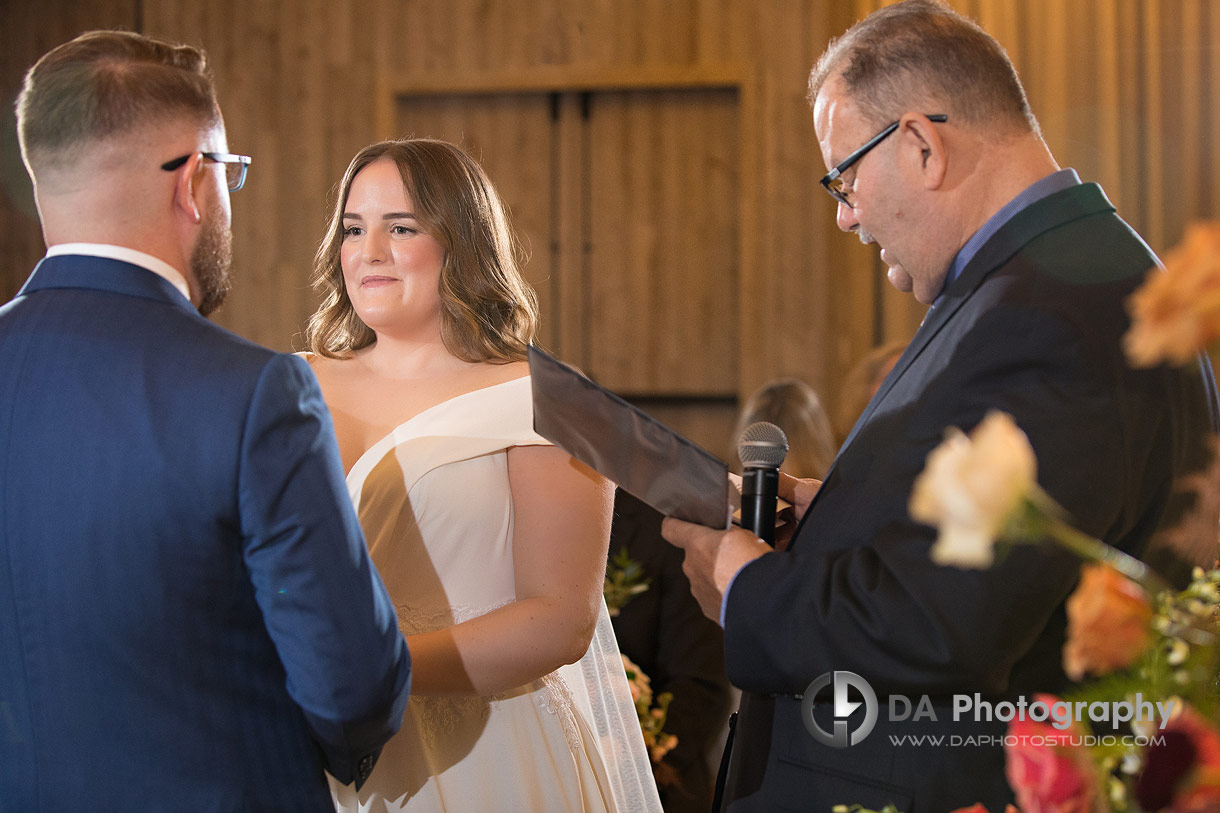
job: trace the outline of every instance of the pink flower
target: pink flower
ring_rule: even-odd
[[[1071,736],[1081,737],[1081,731],[1061,730],[1049,724],[1036,722],[1028,719],[1015,719],[1010,723],[1008,735],[1016,740],[1006,746],[1006,775],[1017,797],[1018,806],[1023,813],[1088,813],[1106,809],[1087,750],[1070,746]],[[1051,695],[1037,695],[1036,700],[1050,707],[1059,700]]]

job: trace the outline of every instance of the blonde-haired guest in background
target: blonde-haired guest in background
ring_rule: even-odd
[[[805,382],[795,378],[778,378],[765,384],[749,396],[740,413],[734,435],[735,442],[752,423],[764,421],[774,424],[784,431],[790,446],[783,464],[783,471],[795,477],[820,479],[828,469],[834,457],[837,446],[829,417],[816,392]]]
[[[309,323],[309,356],[333,415],[349,488],[375,562],[393,599],[414,660],[412,695],[402,730],[387,746],[369,781],[360,791],[332,786],[341,810],[621,810],[660,809],[602,594],[612,498],[612,486],[534,433],[526,352],[537,322],[535,297],[521,275],[503,205],[481,167],[459,147],[438,140],[414,139],[373,144],[355,155],[342,180],[330,226],[316,256],[314,282],[326,299]]]

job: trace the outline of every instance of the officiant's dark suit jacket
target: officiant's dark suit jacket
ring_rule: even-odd
[[[935,566],[927,557],[935,532],[910,520],[907,505],[913,481],[949,425],[971,430],[990,409],[1008,411],[1027,434],[1038,456],[1038,483],[1066,508],[1077,527],[1135,555],[1143,551],[1155,529],[1182,507],[1171,495],[1175,479],[1203,461],[1205,436],[1214,427],[1214,383],[1199,367],[1134,371],[1124,361],[1120,341],[1129,324],[1123,302],[1156,261],[1142,240],[1118,218],[1099,187],[1089,184],[1064,190],[1026,208],[991,238],[944,293],[852,431],[787,552],[769,554],[742,569],[727,594],[726,659],[730,680],[745,690],[731,766],[728,798],[733,812],[782,810],[827,811],[832,805],[858,803],[875,810],[890,802],[905,813],[939,813],[980,802],[997,811],[1012,798],[1003,775],[1004,748],[978,737],[1003,735],[1006,724],[953,720],[951,696],[957,693],[992,701],[1065,687],[1060,662],[1065,622],[1063,603],[1078,579],[1079,561],[1051,550],[1022,545],[988,571]],[[868,681],[880,701],[876,728],[857,745],[839,749],[815,741],[801,720],[801,698],[810,682],[833,669],[854,672]],[[914,708],[926,694],[938,719],[890,720],[890,696],[906,695]],[[823,731],[834,733],[834,705],[829,691],[820,693],[812,714]],[[913,735],[943,736],[941,746],[894,739]],[[846,719],[848,731],[858,728],[864,709]]]
[[[367,776],[383,742],[400,726],[409,682],[409,662],[392,606],[370,561],[345,488],[330,421],[312,374],[302,360],[253,345],[204,320],[169,282],[143,268],[109,259],[64,255],[43,260],[18,296],[0,310],[0,811],[333,811],[322,767],[346,782]]]

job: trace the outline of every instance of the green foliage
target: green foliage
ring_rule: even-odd
[[[1192,583],[1182,592],[1161,591],[1153,601],[1152,643],[1140,659],[1130,668],[1093,680],[1064,696],[1066,702],[1112,702],[1118,699],[1133,701],[1137,694],[1146,702],[1173,702],[1177,712],[1186,704],[1207,720],[1220,720],[1220,693],[1216,682],[1220,671],[1220,641],[1217,612],[1220,605],[1220,569],[1207,572],[1196,569]],[[1142,766],[1143,748],[1129,739],[1125,745],[1121,736],[1108,740],[1102,738],[1089,748],[1090,756],[1109,790],[1109,802],[1112,813],[1132,813],[1137,810],[1131,797],[1130,784]],[[1130,732],[1140,737],[1155,738],[1160,732],[1158,721],[1132,725]]]
[[[636,596],[649,588],[651,580],[645,577],[641,565],[629,557],[627,550],[624,546],[609,562],[604,582],[604,594],[609,613],[612,617],[618,615],[620,609]]]

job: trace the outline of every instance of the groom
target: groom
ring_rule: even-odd
[[[409,685],[409,657],[388,597],[370,561],[345,488],[329,415],[306,363],[244,341],[203,319],[225,298],[230,260],[230,191],[241,188],[249,158],[228,154],[225,129],[202,52],[128,33],[93,31],[49,52],[28,73],[18,103],[19,136],[49,251],[16,298],[0,309],[0,810],[333,810],[323,768],[343,782],[362,782],[402,719]]]

